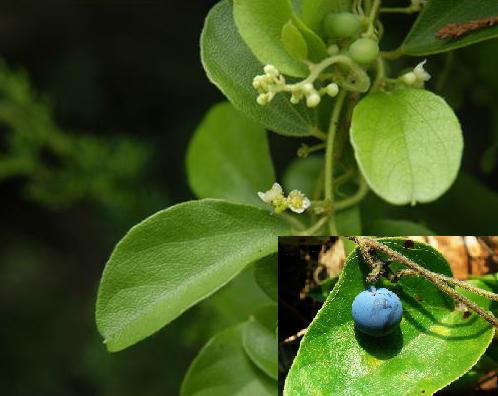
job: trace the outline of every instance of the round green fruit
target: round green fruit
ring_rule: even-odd
[[[352,59],[356,62],[362,64],[366,64],[370,63],[376,59],[379,53],[379,47],[377,41],[373,40],[369,38],[360,38],[352,43],[349,48],[349,53]]]
[[[351,13],[345,12],[340,13],[330,13],[325,17],[324,22],[324,29],[329,38],[339,39],[353,37],[357,35],[360,29],[361,24],[360,19],[357,15]]]

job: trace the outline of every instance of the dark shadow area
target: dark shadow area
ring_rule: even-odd
[[[394,357],[400,352],[403,346],[403,335],[399,327],[390,334],[383,337],[375,337],[364,334],[355,327],[355,337],[362,348],[371,355],[381,360],[386,360]]]

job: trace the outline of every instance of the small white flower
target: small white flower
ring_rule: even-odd
[[[334,97],[338,95],[339,89],[338,85],[335,83],[331,83],[326,86],[326,92],[329,96]]]
[[[302,87],[302,91],[305,95],[309,95],[316,91],[315,90],[313,84],[309,83],[305,83]]]
[[[280,74],[277,68],[274,66],[270,64],[269,64],[265,66],[264,67],[264,72],[268,75],[273,76],[271,77],[276,77]]]
[[[318,106],[319,102],[320,104],[321,98],[320,96],[316,91],[307,96],[306,103],[307,107],[312,108]]]
[[[425,82],[429,80],[431,77],[431,76],[424,68],[424,66],[427,61],[428,60],[425,60],[421,62],[415,67],[413,71],[417,78],[417,80]]]
[[[310,201],[301,191],[297,190],[292,190],[289,194],[287,198],[287,202],[291,210],[296,213],[302,213],[311,206],[311,202]]]
[[[400,77],[401,81],[407,85],[412,85],[416,83],[417,81],[417,77],[415,73],[413,72],[409,72],[404,74]]]
[[[265,192],[259,192],[257,193],[261,200],[262,200],[266,203],[271,203],[279,197],[283,196],[283,190],[279,183],[274,183],[270,190],[269,190]]]

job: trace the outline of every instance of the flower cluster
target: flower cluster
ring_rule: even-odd
[[[424,68],[424,66],[427,61],[428,60],[424,60],[417,65],[413,70],[400,76],[399,79],[405,84],[409,86],[413,86],[421,89],[426,81],[430,80],[431,76]]]
[[[312,205],[310,201],[300,190],[294,190],[289,193],[287,197],[284,196],[283,190],[280,184],[274,183],[271,189],[265,192],[258,192],[258,195],[264,202],[272,204],[276,213],[282,213],[288,208],[296,213],[302,213]]]
[[[319,90],[316,89],[311,81],[305,80],[295,84],[287,84],[284,77],[274,65],[265,65],[264,70],[265,74],[256,76],[253,80],[253,86],[258,92],[257,103],[263,106],[271,102],[276,94],[280,92],[287,92],[291,93],[290,103],[297,104],[302,100],[306,98],[306,105],[311,108],[318,106],[321,100],[321,95],[326,94],[334,98],[338,93],[340,87],[335,83],[331,83]]]

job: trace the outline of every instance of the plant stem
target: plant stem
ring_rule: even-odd
[[[324,183],[325,195],[325,200],[328,200],[332,209],[330,215],[330,232],[335,236],[337,232],[335,225],[334,215],[333,211],[334,195],[333,179],[334,175],[333,159],[334,155],[334,142],[341,112],[346,95],[346,90],[342,89],[339,93],[335,102],[330,122],[326,145],[325,164],[325,179]]]
[[[306,236],[312,236],[317,234],[320,230],[326,223],[329,219],[329,217],[328,216],[324,216],[314,224],[310,227],[302,231],[296,233],[297,235]]]
[[[375,78],[375,79],[372,85],[371,91],[373,92],[378,91],[381,87],[384,81],[385,77],[385,70],[384,61],[382,57],[378,57],[376,63],[377,72]]]
[[[300,221],[288,213],[283,212],[281,213],[275,214],[280,217],[286,221],[289,225],[295,228],[295,230],[301,231],[305,229],[305,225]]]
[[[360,175],[358,182],[359,182],[357,192],[352,196],[340,201],[337,201],[334,206],[334,210],[342,210],[355,205],[359,203],[365,196],[369,190],[368,186],[364,178]]]
[[[363,35],[363,37],[371,37],[374,35],[375,31],[375,23],[381,2],[380,0],[374,0],[372,7],[371,7],[368,19],[368,23],[369,23],[368,29]]]
[[[441,290],[481,316],[496,328],[498,329],[498,320],[491,314],[487,312],[468,298],[460,294],[449,286],[447,284],[447,277],[428,270],[399,253],[393,250],[381,243],[366,237],[352,237],[351,239],[357,243],[363,256],[371,266],[372,259],[368,252],[368,248],[372,248],[381,251],[385,253],[432,283]]]
[[[437,93],[441,94],[448,80],[454,61],[454,52],[449,51],[446,55],[445,62],[443,69],[438,77],[438,80],[436,85],[435,90]]]
[[[380,8],[379,12],[382,13],[397,13],[410,14],[415,13],[420,11],[420,8],[416,8],[412,6],[407,6],[409,7],[384,7]]]

